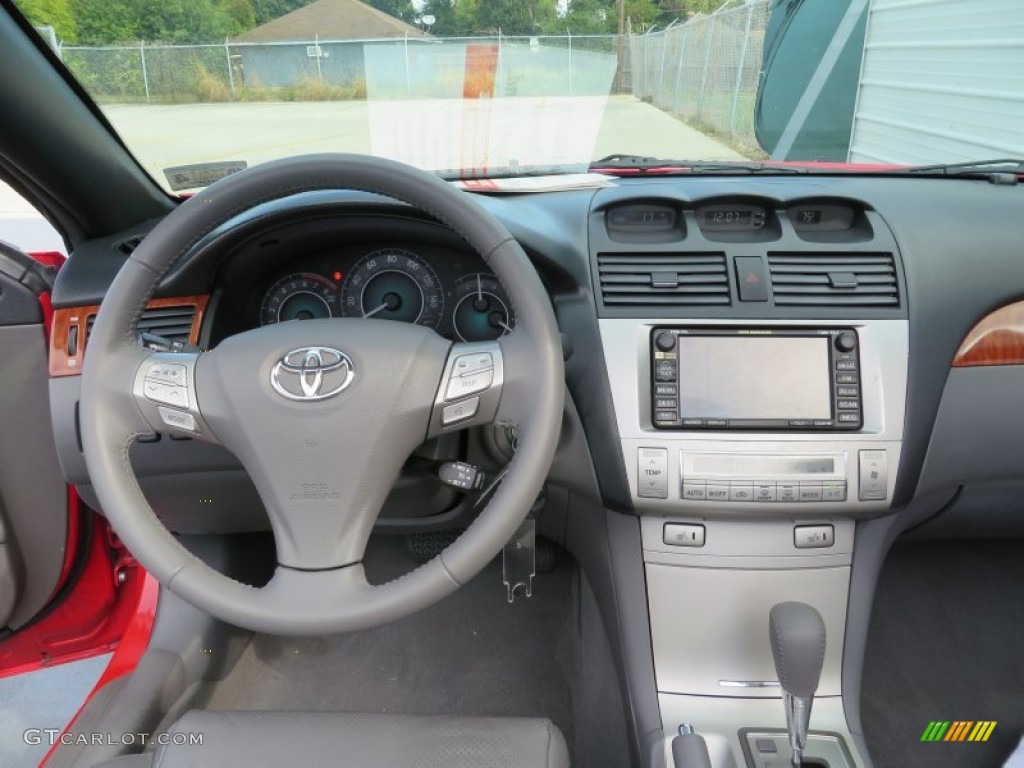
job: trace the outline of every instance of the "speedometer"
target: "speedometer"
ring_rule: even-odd
[[[388,319],[436,327],[441,319],[444,311],[444,293],[437,275],[427,262],[411,251],[395,248],[376,250],[362,258],[351,268],[342,288],[342,311],[345,316]]]
[[[311,273],[299,273],[289,275],[274,283],[264,296],[260,311],[260,324],[265,325],[293,320],[305,320],[331,317],[337,314],[338,295],[336,286],[327,278]]]

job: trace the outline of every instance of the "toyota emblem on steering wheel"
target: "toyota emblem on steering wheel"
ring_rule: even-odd
[[[270,381],[275,391],[288,399],[299,401],[317,401],[329,398],[345,390],[351,383],[354,377],[354,367],[351,359],[339,350],[328,347],[311,346],[292,350],[282,357],[271,370]]]

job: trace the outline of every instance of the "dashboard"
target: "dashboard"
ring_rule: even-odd
[[[607,189],[477,198],[523,246],[548,290],[565,342],[566,381],[574,413],[553,476],[611,509],[665,516],[879,515],[933,492],[948,501],[969,468],[984,465],[985,477],[1007,477],[1015,452],[965,451],[932,443],[932,430],[951,421],[940,409],[947,380],[1004,378],[1021,367],[974,360],[958,375],[958,350],[992,313],[1024,298],[1020,261],[1019,187],[953,180],[792,175],[781,177],[712,177],[621,179]],[[223,224],[165,276],[142,323],[191,303],[179,332],[204,348],[261,324],[325,316],[364,316],[429,325],[450,340],[496,338],[515,325],[514,311],[482,259],[446,226],[406,206],[360,192],[326,192],[290,197]],[[52,296],[57,313],[50,359],[68,353],[70,327],[86,339],[89,318],[126,255],[125,244],[145,235],[145,227],[80,247],[59,277]],[[142,474],[163,478],[164,491],[181,472],[234,469],[231,457],[210,454],[209,447],[166,441],[137,448]],[[51,397],[64,469],[70,480],[88,487],[75,425],[78,362],[51,380]],[[1003,393],[986,393],[983,405],[993,411],[992,428],[1007,432],[1015,407]],[[664,472],[655,489],[641,492],[639,456],[652,456]],[[742,401],[775,381],[775,410],[751,413]],[[884,463],[881,487],[861,489],[862,464]],[[814,402],[813,409],[784,383],[793,370],[804,370],[816,383],[793,379]],[[826,372],[801,359],[789,363],[778,354],[802,356],[801,349],[814,350],[815,365],[858,368]],[[685,377],[683,382],[659,381],[659,363]],[[767,336],[779,339],[775,344],[716,341]],[[800,468],[828,465],[821,477],[806,477]],[[970,399],[974,423],[985,421],[978,400]],[[708,394],[729,398],[702,408],[698,400]],[[766,455],[791,457],[782,463],[750,460]],[[673,340],[690,358],[659,347]],[[815,344],[813,337],[833,339],[832,347]],[[716,379],[706,371],[732,372]]]

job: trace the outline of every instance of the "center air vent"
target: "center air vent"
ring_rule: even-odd
[[[172,340],[188,343],[196,310],[195,306],[187,305],[184,306],[157,307],[146,309],[143,313],[138,323],[139,332],[146,332]],[[91,333],[95,319],[95,315],[90,315],[87,320],[86,341]]]
[[[598,255],[598,268],[601,292],[605,307],[668,307],[730,304],[729,282],[724,253],[603,253]]]
[[[897,275],[892,255],[887,253],[770,253],[768,257],[774,300],[776,306],[900,307]]]

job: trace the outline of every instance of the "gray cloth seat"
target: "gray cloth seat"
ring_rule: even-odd
[[[274,768],[442,768],[569,768],[568,748],[560,730],[548,719],[389,715],[308,712],[191,711],[178,720],[155,751],[117,758],[102,764],[101,768]],[[201,736],[202,745],[188,743],[191,736]]]

